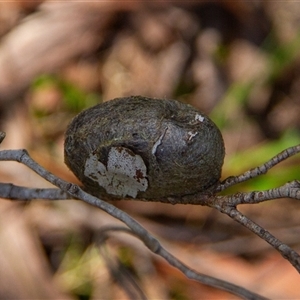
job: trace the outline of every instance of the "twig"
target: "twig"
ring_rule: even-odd
[[[159,255],[168,261],[168,263],[183,272],[188,278],[193,279],[207,285],[228,291],[229,292],[247,299],[265,299],[265,298],[233,284],[196,272],[198,271],[193,270],[184,264],[162,247],[158,240],[148,233],[148,231],[127,214],[116,207],[85,192],[75,184],[69,183],[57,177],[42,167],[30,157],[26,150],[4,150],[0,152],[0,161],[16,161],[25,165],[45,179],[62,190],[63,192],[97,207],[123,222],[138,236],[151,251]]]
[[[5,198],[26,200],[27,199],[41,198],[48,199],[58,199],[62,197],[67,200],[72,196],[98,207],[125,223],[131,229],[132,233],[138,236],[151,251],[165,258],[169,263],[183,272],[188,278],[196,280],[208,285],[220,288],[250,299],[260,299],[259,296],[231,284],[196,272],[179,261],[160,245],[159,241],[153,237],[138,223],[128,215],[110,204],[86,193],[74,184],[69,183],[62,180],[45,170],[34,161],[33,161],[25,150],[10,150],[6,151],[0,151],[0,160],[12,160],[20,162],[26,165],[44,178],[61,189],[31,189],[15,186],[11,184],[0,184],[0,196]],[[217,196],[212,192],[212,194],[196,195],[185,197],[182,202],[188,204],[195,204],[213,207],[244,226],[269,243],[300,272],[300,256],[292,249],[279,240],[263,228],[242,214],[235,206],[242,204],[252,204],[279,198],[291,198],[300,200],[300,181],[295,180],[280,187],[264,191],[257,191],[246,193],[237,193],[232,195],[222,196]],[[216,188],[211,191],[220,191],[233,185],[266,173],[270,169],[280,162],[300,152],[300,144],[299,145],[289,148],[275,156],[271,160],[260,166],[235,177],[229,177]],[[0,134],[0,143],[6,135]]]
[[[73,199],[75,198],[67,194],[60,189],[54,188],[48,188],[40,189],[23,187],[19,186],[9,183],[0,183],[0,197],[2,198],[14,200],[26,200],[39,199],[58,200],[69,199]]]
[[[237,222],[241,224],[250,230],[258,236],[267,242],[273,247],[286,259],[294,266],[296,270],[300,273],[300,258],[299,254],[278,239],[269,232],[248,218],[239,211],[237,209],[235,205],[230,204],[229,197],[231,196],[224,196],[226,197],[219,196],[212,200],[207,205],[215,208],[221,212],[227,214],[231,218]],[[233,195],[234,200],[235,199],[235,195]]]
[[[294,155],[295,155],[300,152],[300,145],[297,145],[286,149],[272,158],[267,162],[242,174],[238,176],[231,176],[224,180],[217,188],[217,192],[222,191],[228,188],[229,187],[245,181],[258,176],[266,173],[273,167],[279,163]]]
[[[273,200],[277,198],[291,198],[300,200],[300,182],[295,180],[277,188],[264,191],[260,191],[245,193],[241,193],[225,196],[218,196],[207,198],[205,202],[201,198],[201,205],[213,207],[241,224],[269,243],[272,246],[300,272],[300,257],[296,252],[258,225],[239,212],[236,208],[237,205],[244,204],[255,204],[266,201]],[[34,189],[18,186],[11,184],[6,184],[0,183],[0,197],[13,200],[20,200],[43,199],[53,200],[74,199],[72,196],[64,192],[60,189],[53,188],[43,189]]]
[[[294,180],[283,185],[277,188],[261,191],[254,191],[246,193],[241,193],[241,192],[231,195],[226,195],[226,202],[228,205],[235,206],[242,204],[256,204],[267,201],[276,199],[285,198],[290,198],[300,200],[300,181]]]
[[[119,231],[133,235],[139,238],[134,232],[126,227],[122,226],[109,226],[102,228],[98,231],[99,235],[104,235],[104,240],[106,237],[106,233],[110,232],[111,231]],[[169,258],[167,261],[175,267],[182,271],[188,278],[192,279],[197,280],[192,273],[189,273],[189,270],[185,269],[184,269],[179,265],[178,267],[177,262],[178,262],[177,258],[172,256],[172,257],[170,253],[165,254],[169,256]],[[209,279],[211,279],[211,277],[207,277],[207,282],[205,282],[205,284],[210,285]],[[172,259],[174,260],[172,264],[171,262],[171,258]],[[243,293],[243,289],[242,287],[241,293]],[[241,288],[237,286],[236,288],[238,289]],[[186,275],[189,274],[190,276]]]

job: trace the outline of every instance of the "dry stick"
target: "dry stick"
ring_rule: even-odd
[[[266,298],[251,292],[243,288],[227,282],[197,272],[188,267],[162,247],[158,240],[148,233],[148,231],[127,214],[111,204],[97,198],[86,193],[76,185],[62,180],[43,168],[30,157],[26,150],[2,150],[0,153],[0,161],[17,161],[27,166],[42,177],[56,186],[66,193],[71,195],[76,198],[80,199],[103,210],[112,216],[118,219],[127,225],[144,243],[151,251],[166,259],[168,263],[175,267],[185,274],[188,278],[196,280],[204,284],[222,289],[244,298],[249,299],[257,300]]]
[[[226,214],[230,217],[250,230],[273,246],[277,251],[294,266],[300,274],[300,258],[299,254],[271,234],[263,228],[248,218],[236,209],[236,206],[240,204],[252,204],[279,198],[291,198],[300,200],[300,181],[295,180],[280,187],[264,191],[256,191],[248,193],[238,193],[233,195],[216,197],[205,200],[206,205],[213,207],[221,212]],[[292,147],[288,148],[272,158],[269,161],[238,176],[229,177],[222,182],[217,188],[217,191],[222,191],[229,187],[266,173],[273,167],[284,160],[300,152],[300,144]]]
[[[229,187],[242,182],[266,173],[273,167],[279,163],[296,154],[300,152],[300,145],[296,145],[286,149],[272,158],[267,162],[240,175],[236,176],[231,176],[224,180],[217,188],[217,192],[222,191]]]
[[[200,204],[213,207],[237,221],[263,239],[271,245],[299,271],[300,271],[299,262],[300,261],[299,256],[296,252],[276,238],[257,224],[248,219],[246,222],[241,222],[246,220],[246,217],[238,218],[231,212],[236,212],[235,207],[240,204],[253,204],[275,199],[280,198],[288,198],[300,199],[300,181],[295,180],[280,187],[264,191],[260,191],[245,193],[238,193],[233,195],[217,197],[206,197],[204,200],[193,202],[193,204]],[[49,199],[53,200],[74,198],[59,189],[30,189],[28,188],[15,186],[11,184],[0,184],[0,196],[4,198],[11,199],[25,200],[32,199]],[[272,160],[274,164],[274,157]]]
[[[250,230],[261,238],[267,242],[273,247],[286,259],[294,266],[296,270],[300,273],[300,257],[298,253],[288,246],[279,240],[269,232],[259,225],[248,218],[239,211],[237,209],[234,205],[228,204],[227,201],[230,196],[226,197],[219,196],[221,197],[217,197],[208,205],[215,208],[221,212],[227,214],[231,218],[244,226]],[[230,197],[236,197],[234,195]]]
[[[73,197],[64,192],[60,189],[54,188],[29,188],[15,185],[11,183],[0,183],[0,197],[3,198],[13,200],[25,200],[40,199],[55,200],[74,199]]]
[[[263,191],[255,191],[244,193],[239,192],[235,194],[226,196],[226,203],[231,205],[250,204],[256,204],[267,201],[282,198],[290,198],[300,200],[300,181],[294,180],[279,187]],[[35,199],[58,200],[74,199],[74,198],[60,189],[54,188],[29,188],[12,184],[13,183],[0,183],[0,197],[3,198],[13,200],[30,200]],[[207,199],[211,199],[214,197],[207,195],[195,195],[189,197],[181,202],[179,200],[177,203],[185,204],[206,205]],[[160,199],[153,199],[152,202],[155,201],[160,202]],[[141,200],[139,199],[131,199],[134,200]]]
[[[276,199],[285,198],[289,198],[293,199],[300,200],[300,181],[296,180],[287,183],[277,188],[261,191],[255,191],[244,193],[239,192],[235,194],[225,196],[226,200],[225,199],[227,205],[236,206],[242,204],[256,204],[267,201]]]

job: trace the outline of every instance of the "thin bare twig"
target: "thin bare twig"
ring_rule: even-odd
[[[62,180],[43,168],[30,157],[26,150],[2,150],[0,153],[0,161],[17,161],[27,166],[42,177],[56,186],[64,192],[78,199],[80,199],[92,205],[96,206],[114,217],[125,223],[144,243],[151,251],[159,255],[168,261],[168,263],[178,269],[189,278],[210,286],[225,290],[241,297],[248,299],[265,299],[265,298],[233,284],[199,273],[185,265],[165,249],[161,245],[158,240],[153,237],[145,228],[127,214],[114,206],[85,192],[77,185]]]
[[[213,199],[207,203],[208,206],[213,207],[220,211],[220,212],[224,213],[237,222],[241,224],[250,230],[258,236],[267,242],[273,247],[286,259],[294,266],[296,270],[300,273],[300,257],[298,253],[278,239],[269,232],[256,223],[251,220],[244,215],[238,210],[237,210],[236,206],[231,204],[234,200],[236,195],[232,195],[233,199],[230,204],[230,196],[219,196]]]
[[[231,176],[224,180],[217,188],[217,192],[222,191],[228,188],[229,187],[248,180],[252,178],[256,177],[260,175],[265,174],[273,167],[279,163],[294,155],[295,155],[300,152],[300,145],[296,145],[288,148],[283,151],[275,156],[265,163],[242,174],[237,176]]]
[[[58,199],[62,197],[68,200],[71,196],[98,207],[125,223],[130,229],[129,231],[139,237],[150,250],[166,259],[169,263],[183,272],[188,278],[196,280],[208,285],[220,288],[249,299],[261,299],[260,296],[254,294],[242,288],[220,280],[198,273],[185,265],[163,248],[159,242],[152,236],[138,223],[128,215],[110,204],[86,193],[76,185],[66,182],[47,171],[37,164],[28,154],[25,150],[5,150],[0,152],[0,160],[11,160],[21,162],[33,170],[41,176],[59,188],[60,189],[31,189],[15,186],[11,184],[0,184],[0,196],[7,198],[23,200],[38,198],[51,199]],[[235,177],[230,177],[205,194],[195,195],[189,195],[182,198],[182,203],[204,205],[212,207],[227,215],[234,220],[241,224],[266,241],[272,246],[300,272],[300,256],[295,251],[272,235],[272,234],[242,214],[236,207],[241,204],[252,204],[279,198],[291,198],[300,200],[300,181],[296,180],[287,183],[280,187],[262,191],[255,191],[247,193],[237,193],[232,195],[222,196],[215,196],[216,191],[221,191],[233,185],[266,173],[270,169],[280,162],[300,152],[300,145],[298,145],[287,149],[260,166]],[[0,138],[0,142],[4,139],[5,135],[1,133]]]
[[[226,204],[233,206],[236,206],[242,204],[255,204],[276,199],[285,198],[289,198],[293,199],[300,200],[300,181],[294,180],[283,185],[279,187],[267,190],[261,191],[254,191],[246,193],[241,193],[241,192],[231,195],[226,195]]]
[[[266,201],[282,198],[291,198],[300,200],[300,182],[295,180],[280,187],[264,191],[258,191],[246,193],[241,193],[225,196],[218,196],[207,198],[205,202],[201,198],[201,204],[204,205],[213,207],[241,224],[269,243],[272,246],[300,272],[300,256],[292,249],[260,226],[241,214],[236,208],[237,205],[244,204],[255,204]],[[34,189],[18,186],[11,184],[6,184],[0,183],[0,197],[13,200],[15,199],[20,200],[43,199],[53,200],[74,199],[72,196],[64,192],[60,189],[53,188],[43,189]]]
[[[285,258],[294,266],[296,270],[300,273],[300,258],[299,254],[292,249],[287,245],[282,242],[275,237],[269,232],[248,218],[235,208],[232,208],[227,211],[223,211],[233,219],[247,228],[266,241],[276,249]]]
[[[0,197],[2,198],[14,200],[24,200],[41,199],[56,200],[73,199],[75,198],[71,196],[64,192],[60,189],[54,188],[30,188],[19,186],[9,183],[0,183]]]

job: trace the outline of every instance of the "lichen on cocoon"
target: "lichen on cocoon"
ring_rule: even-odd
[[[109,152],[108,156],[107,167],[97,159],[97,155],[91,154],[86,161],[85,166],[84,175],[95,181],[106,190],[108,194],[125,197],[128,196],[135,198],[139,191],[146,191],[148,184],[146,177],[147,169],[143,160],[140,156],[135,154],[130,150],[123,147],[112,147]]]

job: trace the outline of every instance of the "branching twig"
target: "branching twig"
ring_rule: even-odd
[[[258,225],[239,212],[236,208],[237,205],[242,204],[254,204],[278,198],[291,198],[300,200],[300,182],[295,180],[284,185],[278,188],[262,191],[235,194],[226,196],[208,197],[204,203],[202,198],[198,204],[209,206],[214,208],[227,215],[247,228],[266,241],[272,246],[300,272],[300,256],[295,251]],[[0,198],[23,200],[38,199],[58,200],[75,198],[59,189],[33,189],[7,184],[0,183]]]
[[[103,210],[112,216],[120,220],[126,224],[144,243],[151,251],[159,255],[168,261],[172,265],[184,273],[188,278],[196,280],[204,284],[222,289],[247,299],[265,299],[265,298],[233,284],[199,273],[185,265],[163,248],[159,241],[149,234],[147,230],[127,214],[111,204],[108,203],[88,194],[75,184],[69,183],[57,177],[37,164],[29,155],[26,150],[4,150],[0,152],[0,161],[17,161],[27,166],[42,177],[56,186],[64,192],[78,199],[80,199]]]
[[[226,204],[233,206],[236,206],[242,204],[256,204],[267,201],[276,199],[285,198],[290,198],[300,200],[300,181],[295,180],[290,182],[289,182],[280,187],[262,191],[256,191],[245,193],[238,193],[231,195],[225,196],[226,200]]]
[[[137,236],[153,252],[164,258],[172,265],[184,273],[188,278],[196,280],[207,285],[219,288],[249,299],[263,299],[262,297],[252,293],[242,288],[229,283],[197,272],[185,265],[163,248],[159,241],[151,235],[137,222],[124,212],[112,205],[85,192],[78,186],[60,179],[43,168],[32,159],[25,150],[5,150],[0,152],[0,160],[7,160],[19,162],[27,166],[42,177],[58,187],[58,189],[32,189],[16,186],[12,184],[0,184],[0,197],[11,199],[25,200],[32,199],[52,199],[50,200],[76,198],[98,207],[123,222],[130,228],[128,232]],[[237,184],[265,173],[280,162],[300,152],[300,145],[298,145],[287,149],[260,166],[235,177],[230,177],[205,194],[183,196],[182,201],[175,203],[195,204],[209,206],[214,208],[227,215],[234,220],[241,224],[266,241],[278,251],[300,272],[300,256],[292,249],[279,240],[259,225],[254,222],[241,213],[236,207],[241,204],[252,204],[279,198],[291,198],[300,200],[300,181],[295,180],[280,187],[262,191],[255,191],[247,193],[237,193],[232,195],[220,196],[215,195],[216,191],[222,191],[231,186]],[[0,132],[0,144],[6,135]]]
[[[263,174],[265,174],[273,167],[279,163],[294,155],[295,155],[300,152],[300,145],[297,145],[286,149],[272,158],[267,162],[242,174],[238,176],[233,176],[229,177],[226,179],[218,186],[217,191],[221,191],[226,189],[229,187],[234,185],[245,181]]]

